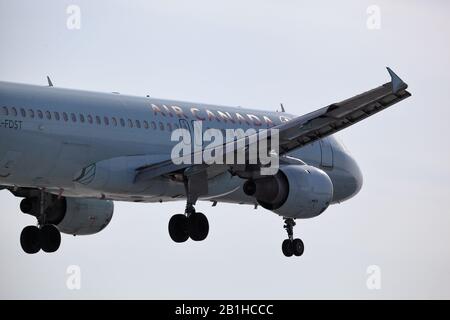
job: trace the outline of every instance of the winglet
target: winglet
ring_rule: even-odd
[[[47,76],[48,85],[49,87],[53,87],[53,84],[49,76]]]
[[[406,83],[396,74],[388,67],[386,67],[391,77],[391,79],[392,89],[393,93],[397,93],[402,90],[406,89],[408,87]]]

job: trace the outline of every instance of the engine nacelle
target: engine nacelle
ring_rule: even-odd
[[[90,199],[66,198],[66,209],[63,218],[57,225],[58,228],[61,232],[74,235],[89,235],[97,233],[104,229],[108,225],[112,218],[114,209],[114,205],[112,201],[104,200]]]
[[[327,209],[333,198],[333,185],[331,179],[324,171],[312,166],[306,165],[288,165],[280,168],[276,175],[255,180],[249,180],[244,185],[244,191],[247,195],[255,197],[261,206],[276,213],[281,216],[292,218],[309,218],[317,216]]]
[[[97,233],[104,229],[109,223],[113,215],[114,206],[112,201],[95,199],[58,197],[50,194],[46,194],[45,205],[45,213],[46,223],[56,225],[61,232],[74,235],[88,235]],[[39,218],[40,213],[40,197],[29,197],[21,201],[21,211]]]

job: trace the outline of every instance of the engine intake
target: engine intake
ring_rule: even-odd
[[[284,217],[295,218],[310,218],[321,214],[329,205],[333,196],[333,186],[330,178],[324,171],[312,166],[306,165],[289,165],[280,168],[276,175],[255,180],[249,180],[243,185],[243,190],[246,195],[254,197],[261,206],[278,214]]]

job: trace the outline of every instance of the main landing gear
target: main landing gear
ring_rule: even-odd
[[[47,223],[46,202],[46,195],[42,190],[39,196],[35,197],[30,197],[23,199],[20,205],[20,209],[24,213],[36,216],[38,222],[38,226],[28,226],[23,229],[20,236],[20,243],[24,252],[28,254],[34,254],[42,250],[47,253],[51,253],[56,251],[59,249],[61,242],[61,235],[57,227],[52,224]]]
[[[168,228],[170,237],[174,242],[181,243],[186,241],[190,238],[195,241],[200,241],[205,240],[207,236],[209,231],[209,225],[207,217],[202,213],[196,212],[193,205],[188,203],[184,214],[177,214],[172,217],[169,222]]]
[[[28,226],[23,229],[20,236],[20,243],[22,248],[24,252],[30,254],[34,254],[38,252],[42,249],[44,252],[51,253],[57,251],[60,245],[61,241],[61,236],[59,230],[53,225],[47,224],[39,227],[35,226]]]
[[[208,185],[206,171],[193,172],[192,170],[186,169],[183,175],[182,179],[185,189],[187,201],[185,212],[184,214],[177,214],[172,217],[169,222],[168,228],[170,236],[174,242],[181,243],[186,241],[190,238],[195,241],[203,241],[207,236],[209,232],[209,225],[208,220],[205,215],[199,212],[196,212],[194,206],[200,195],[208,193]]]
[[[298,239],[293,239],[293,228],[296,224],[293,218],[285,218],[285,223],[284,227],[286,230],[288,235],[288,239],[284,240],[282,244],[282,249],[283,253],[286,257],[290,257],[294,255],[297,256],[301,256],[304,252],[304,245],[302,240],[297,238]]]

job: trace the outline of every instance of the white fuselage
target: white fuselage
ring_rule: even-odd
[[[202,121],[204,129],[210,128],[225,129],[230,128],[255,129],[268,128],[293,118],[289,114],[156,99],[110,94],[0,82],[0,186],[11,186],[37,188],[44,188],[50,192],[75,197],[106,198],[114,200],[146,202],[172,201],[185,198],[184,184],[162,177],[156,178],[144,185],[139,185],[112,192],[87,189],[73,181],[81,169],[97,162],[118,157],[147,155],[156,161],[167,159],[175,143],[170,137],[173,130],[179,127],[191,129],[193,121]],[[293,151],[289,155],[324,170],[331,178],[334,188],[333,202],[339,202],[350,198],[360,190],[362,182],[361,173],[355,161],[333,135]],[[244,180],[227,172],[212,178],[209,182],[209,193],[200,199],[235,203],[254,204],[255,200],[241,192]]]

